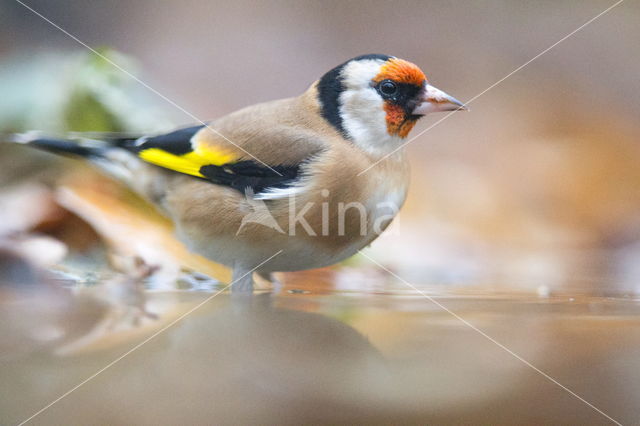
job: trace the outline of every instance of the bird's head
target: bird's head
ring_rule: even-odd
[[[430,85],[424,73],[414,64],[398,58],[385,55],[373,54],[356,57],[342,64],[325,74],[317,83],[318,97],[323,117],[343,135],[370,153],[383,154],[396,148],[409,133],[419,118],[431,112],[466,109],[464,104],[440,90]]]

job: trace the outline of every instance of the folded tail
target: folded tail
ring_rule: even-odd
[[[66,139],[62,137],[52,137],[34,131],[19,134],[12,134],[7,138],[9,142],[22,144],[59,155],[84,159],[94,164],[109,174],[127,184],[136,190],[140,191],[139,185],[136,179],[136,175],[145,165],[138,159],[136,155],[124,147],[138,137],[121,136],[111,133],[99,134],[100,139],[89,139],[83,134],[77,139]]]
[[[137,137],[119,137],[112,133],[101,134],[99,139],[89,139],[83,135],[78,139],[51,137],[37,131],[25,132],[27,133],[11,134],[8,138],[9,142],[27,145],[56,154],[81,157],[90,158],[94,158],[103,157],[109,150],[120,147],[133,140],[137,139]]]
[[[9,138],[11,142],[24,144],[53,153],[67,155],[85,157],[97,157],[102,156],[103,148],[91,147],[83,146],[76,142],[68,140],[45,137],[31,137],[26,134],[13,135],[13,138]]]

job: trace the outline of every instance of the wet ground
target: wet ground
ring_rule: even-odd
[[[320,273],[288,275],[279,294],[262,293],[249,297],[234,297],[218,288],[196,291],[148,291],[148,310],[159,315],[159,320],[143,319],[140,326],[122,326],[121,315],[87,297],[57,292],[2,298],[2,357],[0,361],[0,424],[17,424],[30,418],[29,424],[298,424],[303,423],[450,424],[639,424],[640,412],[640,300],[626,294],[593,295],[586,291],[549,292],[543,286],[535,291],[508,291],[495,286],[450,287],[417,286],[419,292],[388,276]],[[64,329],[66,338],[55,338]]]

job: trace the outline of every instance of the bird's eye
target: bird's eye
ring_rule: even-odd
[[[382,94],[387,96],[391,96],[395,95],[397,91],[397,87],[395,83],[391,81],[387,80],[388,81],[384,81],[380,84],[379,89]]]

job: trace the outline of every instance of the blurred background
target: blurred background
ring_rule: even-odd
[[[640,8],[632,2],[624,2],[472,102],[471,114],[456,114],[416,138],[408,146],[413,168],[411,192],[395,232],[373,246],[376,258],[405,272],[410,280],[448,282],[509,279],[527,284],[526,280],[581,281],[580,286],[607,276],[606,290],[636,290],[640,237],[640,144],[639,51],[633,48],[640,35]],[[516,3],[508,1],[418,2],[200,2],[102,1],[98,3],[34,1],[28,4],[91,47],[115,49],[113,60],[199,119],[212,119],[252,103],[297,95],[327,70],[353,56],[373,51],[410,59],[425,70],[432,83],[463,100],[469,100],[612,4],[605,1]],[[88,50],[16,2],[4,0],[0,20],[1,122],[3,129],[160,131],[195,122],[193,118],[109,65],[104,63],[100,82],[80,63]],[[82,91],[94,93],[107,112],[100,118],[89,112],[91,98]],[[411,136],[417,135],[442,117],[435,115],[423,120]]]
[[[454,298],[469,315],[549,368],[569,368],[571,382],[629,421],[639,418],[627,396],[637,387],[637,343],[624,327],[638,327],[635,300],[640,289],[640,93],[640,4],[626,0],[471,102],[471,113],[457,113],[432,127],[443,116],[431,115],[419,123],[407,148],[413,166],[410,195],[393,229],[373,244],[366,254],[428,293]],[[160,132],[201,119],[210,120],[250,104],[299,94],[326,71],[349,58],[366,53],[384,53],[411,60],[424,70],[432,83],[463,101],[470,100],[613,4],[603,0],[518,2],[497,0],[444,2],[428,1],[129,1],[30,0],[31,7],[159,92],[160,96],[98,57],[16,1],[0,1],[0,132],[42,130],[57,133],[72,131]],[[148,278],[134,266],[117,264],[109,255],[140,256],[147,263],[163,265],[157,287],[206,288],[207,279],[180,276],[184,268],[224,281],[226,271],[190,254],[170,241],[170,225],[127,191],[80,164],[5,144],[0,147],[0,232],[7,259],[17,256],[74,283],[95,284],[114,271],[135,271],[133,281]],[[406,395],[432,397],[438,386],[424,388],[449,352],[428,352],[428,346],[462,325],[439,318],[415,301],[407,306],[380,294],[406,295],[412,292],[362,256],[331,269],[284,276],[286,307],[331,316],[365,334],[376,348],[396,359],[431,360]],[[447,421],[448,406],[465,407],[466,420],[544,422],[550,419],[512,400],[514,371],[490,370],[496,365],[489,354],[467,366],[466,373],[482,368],[494,372],[495,408],[514,403],[511,414],[495,418],[476,407],[483,390],[465,387],[465,377],[456,376],[451,391],[462,399],[443,397],[430,419]],[[474,301],[469,307],[457,297],[514,297],[523,294],[536,300],[504,309]],[[412,412],[410,420],[424,419],[425,400],[407,397],[396,408]],[[611,361],[589,371],[603,387],[594,391],[579,379],[587,367],[571,370],[576,358],[586,366]],[[597,422],[608,419],[577,405],[565,420]],[[557,359],[543,351],[568,340],[578,346]],[[519,384],[523,393],[544,394],[545,385],[530,379]],[[467,337],[450,341],[452,350],[467,350],[481,343]],[[565,403],[547,395],[552,415],[567,416]],[[591,321],[603,314],[610,325],[594,328],[578,321],[584,315]],[[315,299],[318,295],[353,294],[365,299]],[[524,328],[522,334],[499,328],[512,320]],[[628,345],[613,362],[609,350],[623,341]],[[516,343],[520,335],[538,336],[537,344]],[[395,326],[405,329],[406,340],[399,338]],[[583,301],[564,310],[562,303]],[[136,245],[121,235],[136,235]],[[367,395],[365,407],[377,406]],[[480,353],[500,350],[483,346]],[[350,420],[363,414],[355,409]]]

